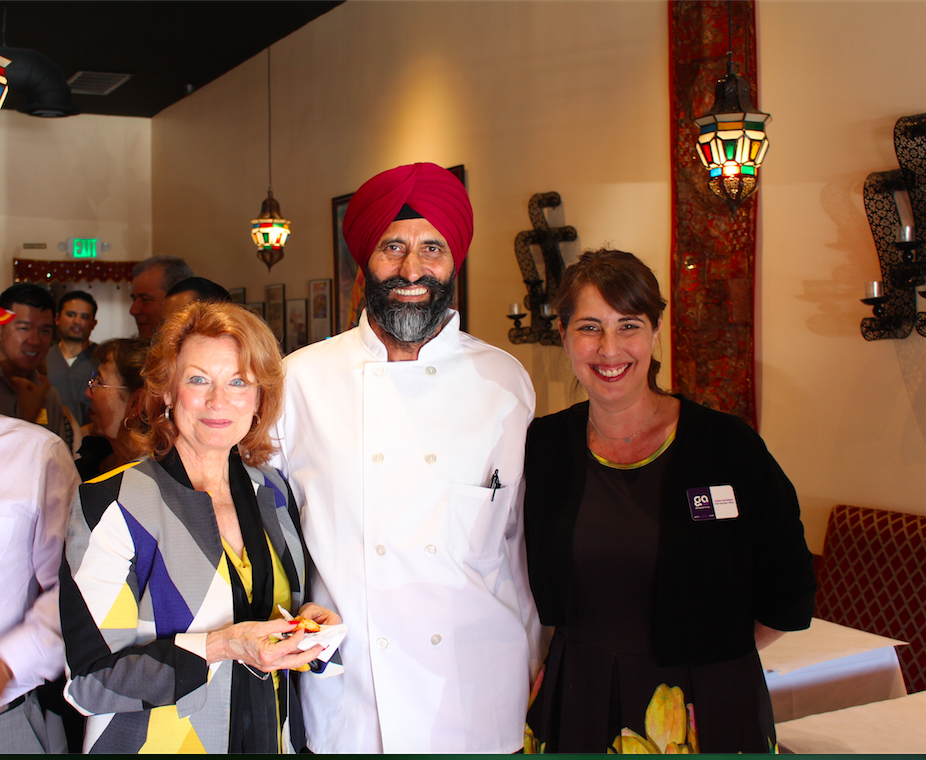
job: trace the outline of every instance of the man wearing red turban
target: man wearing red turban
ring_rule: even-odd
[[[430,163],[418,163],[385,171],[369,180],[353,195],[344,216],[343,233],[349,250],[366,278],[366,304],[371,326],[387,347],[390,360],[416,357],[418,348],[438,331],[445,320],[453,295],[455,278],[469,249],[473,234],[473,216],[471,204],[463,184],[450,171]]]
[[[445,237],[451,248],[457,273],[467,253],[473,236],[473,212],[467,193],[462,183],[449,171],[430,162],[397,167],[370,178],[352,197],[344,216],[343,234],[353,257],[363,271],[382,234],[398,218],[409,218],[411,213],[427,219]],[[407,208],[403,216],[398,215]]]
[[[534,391],[525,369],[510,355],[459,330],[459,314],[450,308],[455,278],[473,240],[473,213],[464,185],[446,169],[427,163],[399,167],[370,178],[352,197],[344,218],[344,238],[366,277],[366,307],[356,328],[293,353],[286,360],[286,404],[276,432],[282,450],[275,463],[288,478],[302,509],[303,530],[317,571],[311,598],[338,611],[350,631],[340,646],[343,674],[302,680],[309,749],[317,753],[511,753],[521,748],[530,681],[539,666],[539,624],[527,579],[522,522],[524,438],[534,411]]]

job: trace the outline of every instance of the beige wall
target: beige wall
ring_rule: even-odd
[[[858,323],[872,311],[860,302],[866,281],[880,279],[877,257],[862,198],[862,186],[869,173],[897,168],[892,129],[898,117],[926,112],[922,73],[926,67],[926,2],[794,2],[790,0],[761,0],[757,3],[761,105],[775,117],[769,130],[771,144],[761,181],[761,218],[759,371],[761,375],[760,432],[798,491],[811,548],[820,551],[827,515],[833,504],[846,503],[926,514],[926,339],[915,334],[902,341],[864,342]]]
[[[642,255],[668,284],[669,208],[667,10],[663,2],[370,2],[351,0],[273,47],[273,187],[285,216],[294,222],[284,259],[269,272],[256,258],[248,233],[248,220],[257,214],[267,186],[266,113],[266,56],[262,54],[153,119],[155,251],[186,254],[199,273],[230,286],[247,285],[249,300],[262,300],[263,285],[285,281],[289,298],[305,297],[309,279],[333,277],[330,198],[353,191],[377,171],[417,161],[465,165],[477,224],[469,259],[469,328],[476,336],[510,349],[532,371],[542,413],[563,407],[568,372],[558,348],[509,344],[507,305],[526,295],[512,246],[519,231],[530,228],[526,205],[534,193],[558,191],[564,202],[550,220],[576,227],[581,239],[565,251],[571,257],[581,248],[609,243]],[[159,222],[194,211],[203,215],[184,250],[170,242],[168,226]]]
[[[255,256],[247,229],[266,192],[266,57],[258,56],[149,121],[86,116],[49,122],[0,111],[2,262],[6,276],[22,242],[43,239],[55,259],[57,241],[74,234],[113,238],[115,259],[170,251],[187,257],[200,273],[230,287],[247,286],[251,300],[261,300],[265,284],[284,282],[290,299],[306,297],[308,279],[332,277],[330,201],[384,168],[417,160],[466,165],[476,216],[476,235],[470,257],[470,331],[510,350],[527,365],[537,387],[541,414],[567,404],[571,375],[558,349],[508,344],[506,306],[525,294],[513,252],[514,236],[528,227],[527,202],[534,192],[558,191],[565,202],[552,221],[577,227],[581,240],[565,254],[606,242],[642,255],[667,287],[670,236],[667,11],[664,1],[416,2],[351,0],[273,47],[274,191],[294,229],[284,260],[269,273]],[[880,278],[860,193],[866,174],[896,168],[891,132],[897,117],[926,111],[922,85],[926,0],[897,2],[757,0],[761,106],[772,113],[771,148],[761,177],[758,283],[758,350],[760,431],[800,494],[811,548],[820,552],[827,511],[840,501],[924,513],[926,485],[926,339],[914,335],[903,341],[864,342],[858,324],[870,311],[859,302],[865,280]]]
[[[151,256],[151,121],[147,119],[83,115],[56,119],[33,118],[5,108],[0,111],[0,291],[13,282],[13,263],[15,259],[62,260],[67,258],[57,245],[71,237],[94,238],[110,243],[110,250],[99,254],[103,261],[129,261]],[[133,332],[136,325],[128,313],[129,301],[126,286],[101,282],[75,284],[91,293],[99,304],[98,323],[91,337],[97,342]],[[45,244],[45,249],[23,249],[26,244]]]
[[[466,165],[478,226],[470,258],[471,331],[510,350],[527,365],[537,387],[539,413],[556,410],[570,401],[571,374],[557,348],[509,346],[504,308],[524,295],[513,253],[513,237],[528,226],[526,205],[532,193],[557,190],[565,201],[553,221],[577,227],[581,241],[566,253],[607,243],[641,254],[667,287],[670,237],[667,10],[665,2],[349,2],[274,46],[274,188],[295,230],[285,260],[268,275],[254,257],[246,239],[246,220],[258,210],[266,185],[264,92],[265,58],[259,57],[154,120],[155,222],[193,204],[235,231],[203,226],[203,251],[215,234],[226,257],[196,267],[226,280],[231,266],[240,267],[233,285],[285,281],[293,297],[303,297],[307,279],[332,276],[329,199],[352,190],[374,172],[415,159]],[[926,1],[890,2],[758,0],[760,105],[773,114],[768,162],[762,173],[757,300],[760,433],[799,491],[811,549],[820,552],[829,508],[841,502],[926,513],[921,496],[926,490],[926,338],[869,343],[860,338],[859,321],[870,312],[859,301],[865,280],[880,278],[860,192],[867,173],[895,168],[891,130],[898,116],[926,111],[922,87]],[[246,90],[247,110],[235,101]]]
[[[41,119],[3,108],[0,115],[0,288],[8,287],[12,281],[12,261],[17,258],[59,260],[67,258],[57,245],[69,237],[94,237],[110,243],[112,249],[102,257],[109,260],[133,260],[151,256],[151,120],[84,115],[58,119]],[[46,250],[23,250],[23,243],[46,243]]]

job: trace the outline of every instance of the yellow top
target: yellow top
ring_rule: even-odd
[[[288,580],[278,556],[268,538],[266,539],[269,547],[273,574],[273,592],[274,596],[270,620],[282,617],[277,605],[282,605],[285,610],[289,608],[291,591]],[[249,603],[253,601],[253,567],[250,562],[245,548],[240,559],[223,538],[222,543],[226,553],[239,576],[247,596]],[[273,670],[271,674],[275,691],[278,698],[279,686],[279,672]],[[278,730],[278,751],[282,752],[282,737]],[[277,724],[279,727],[279,701],[277,697]]]

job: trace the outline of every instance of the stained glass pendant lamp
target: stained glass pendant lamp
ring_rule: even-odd
[[[697,154],[709,173],[708,185],[712,192],[724,200],[733,212],[757,189],[758,172],[769,146],[765,126],[771,121],[771,116],[756,109],[750,99],[748,83],[735,74],[732,58],[732,13],[731,9],[730,28],[730,46],[726,76],[717,82],[714,103],[708,113],[694,120],[700,131],[697,143]]]
[[[257,257],[267,265],[268,270],[284,257],[284,248],[290,233],[289,225],[290,221],[282,217],[279,204],[273,196],[272,189],[268,189],[268,197],[263,201],[259,217],[251,221],[252,227],[251,232],[254,242],[258,248]]]
[[[269,181],[267,198],[263,202],[258,218],[251,220],[251,236],[258,249],[257,257],[266,264],[268,271],[283,258],[285,245],[290,234],[290,221],[282,217],[279,204],[273,196],[272,185],[271,126],[270,89],[270,49],[268,46],[268,66],[267,70],[268,80],[268,169]]]

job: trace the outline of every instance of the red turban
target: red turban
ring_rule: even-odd
[[[447,241],[458,272],[468,251],[473,235],[473,212],[465,187],[451,172],[432,163],[418,163],[397,167],[379,174],[364,183],[351,198],[343,218],[343,235],[351,254],[363,271],[377,243],[404,205],[410,206],[437,229]]]

